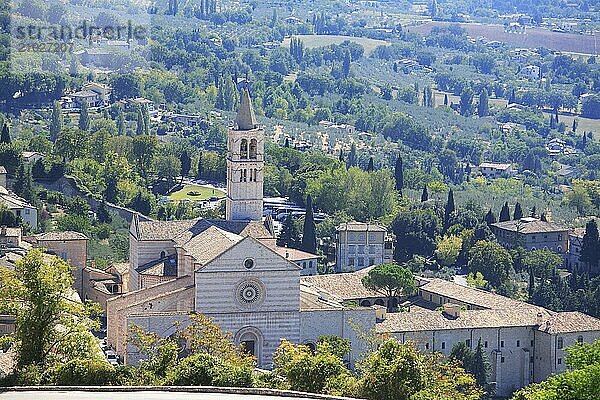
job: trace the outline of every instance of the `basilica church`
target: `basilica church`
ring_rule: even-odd
[[[316,270],[317,255],[277,246],[271,219],[263,219],[264,131],[257,123],[248,91],[244,89],[237,117],[228,132],[226,220],[201,219],[178,221],[142,221],[134,215],[130,229],[130,253],[129,292],[107,301],[107,340],[127,362],[135,362],[137,355],[127,344],[128,326],[135,324],[163,336],[171,336],[179,325],[186,323],[189,312],[198,312],[208,316],[224,330],[232,333],[236,344],[241,344],[256,357],[259,366],[268,367],[282,338],[298,343],[314,343],[321,334],[337,334],[325,322],[330,318],[322,311],[335,312],[345,309],[341,304],[328,300],[326,296],[300,281],[307,263]],[[375,317],[373,309],[356,319],[367,318],[371,327]]]
[[[458,342],[473,347],[481,340],[490,363],[490,381],[495,382],[497,395],[508,396],[515,390],[565,371],[566,348],[573,343],[600,340],[600,320],[578,312],[556,312],[490,292],[439,279],[415,277],[418,291],[390,299],[383,292],[368,290],[361,281],[373,266],[349,273],[316,275],[309,263],[316,263],[317,255],[277,246],[271,220],[263,218],[264,134],[254,115],[248,90],[242,93],[240,109],[228,136],[226,220],[201,219],[178,221],[152,221],[133,216],[130,228],[130,258],[128,292],[106,300],[108,344],[129,364],[138,362],[139,355],[134,347],[127,343],[128,332],[132,323],[166,338],[189,321],[189,314],[195,312],[204,314],[232,335],[233,340],[255,356],[259,367],[270,368],[273,356],[282,339],[313,346],[321,335],[335,335],[349,340],[352,348],[345,361],[352,367],[374,343],[367,338],[377,335],[392,336],[403,342],[413,342],[420,350],[448,355]],[[397,311],[392,313],[385,312],[388,300]],[[357,243],[357,238],[350,235],[347,242]]]

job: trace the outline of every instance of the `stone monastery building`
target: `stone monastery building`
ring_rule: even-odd
[[[474,348],[481,339],[491,364],[491,381],[496,382],[498,395],[505,396],[517,389],[565,370],[565,348],[577,341],[589,342],[600,338],[600,320],[577,312],[558,313],[488,292],[437,279],[418,278],[418,294],[393,300],[403,311],[385,314],[386,294],[365,289],[360,281],[372,267],[355,272],[327,275],[305,276],[296,259],[313,259],[314,255],[277,247],[270,219],[263,221],[264,133],[257,123],[247,89],[242,96],[240,109],[228,136],[226,220],[142,221],[134,216],[130,229],[129,292],[107,300],[108,342],[127,363],[135,363],[140,356],[126,342],[128,326],[135,324],[164,337],[172,335],[181,324],[185,325],[191,312],[203,313],[233,335],[235,342],[242,345],[255,356],[260,367],[268,368],[281,339],[313,346],[320,335],[337,335],[351,340],[352,350],[347,360],[351,367],[367,349],[364,337],[366,333],[383,333],[392,335],[402,341],[411,341],[424,351],[436,351],[448,355],[455,344],[461,341]]]

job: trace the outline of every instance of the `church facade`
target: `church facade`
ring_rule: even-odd
[[[297,262],[317,256],[276,246],[271,220],[262,218],[262,202],[264,155],[264,135],[253,113],[249,94],[245,90],[234,126],[229,130],[227,168],[227,211],[225,220],[142,221],[134,216],[130,229],[129,291],[106,300],[107,341],[128,364],[137,362],[139,355],[126,341],[132,323],[167,338],[188,323],[190,313],[203,313],[232,335],[233,340],[255,356],[259,367],[268,368],[272,365],[272,357],[282,339],[314,346],[321,335],[334,335],[349,339],[353,348],[345,361],[352,367],[372,345],[368,337],[379,334],[392,336],[403,342],[412,342],[424,352],[438,352],[447,356],[456,344],[461,342],[472,348],[481,340],[491,365],[490,380],[495,383],[497,395],[505,396],[532,382],[538,382],[565,370],[565,348],[576,342],[600,340],[600,320],[580,313],[555,312],[489,292],[438,279],[417,278],[418,293],[389,300],[385,293],[364,288],[361,280],[373,266],[349,273],[307,276]],[[402,305],[400,312],[386,313],[387,301],[393,301],[392,306]]]

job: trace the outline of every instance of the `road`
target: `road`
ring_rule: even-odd
[[[302,398],[294,397],[282,397],[259,395],[212,393],[163,392],[153,391],[127,392],[87,392],[65,391],[27,391],[22,392],[8,392],[0,393],[0,399],[5,400],[29,400],[33,399],[54,400],[117,400],[121,399],[126,400],[302,400]]]

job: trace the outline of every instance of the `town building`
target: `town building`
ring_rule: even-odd
[[[496,237],[499,243],[508,248],[514,248],[520,246],[528,250],[535,250],[544,249],[551,250],[564,256],[568,249],[568,240],[569,229],[563,226],[553,222],[543,221],[539,219],[531,217],[525,217],[518,220],[513,220],[495,223],[490,225],[491,230]]]
[[[577,270],[583,266],[579,259],[580,257],[581,251],[583,244],[583,238],[585,234],[585,228],[575,228],[568,233],[568,252],[566,258],[566,265],[568,269],[572,271]]]
[[[8,190],[5,186],[0,186],[0,203],[7,207],[15,216],[22,219],[26,223],[30,224],[33,229],[37,228],[37,208]]]
[[[503,178],[507,178],[514,174],[514,172],[512,164],[506,163],[493,163],[485,162],[478,165],[478,170],[485,178],[490,179]]]
[[[541,71],[539,66],[533,65],[529,65],[527,66],[522,68],[520,72],[520,75],[532,80],[536,80],[541,78]]]
[[[19,248],[22,246],[22,228],[13,228],[5,226],[0,226],[0,249]]]
[[[134,216],[130,229],[130,250],[129,293],[107,299],[107,337],[110,344],[129,362],[135,362],[138,356],[134,349],[127,348],[126,336],[131,322],[162,335],[170,335],[178,327],[189,323],[188,312],[201,312],[232,334],[235,342],[244,345],[249,352],[255,355],[259,366],[268,366],[282,336],[298,343],[301,339],[300,317],[301,297],[299,285],[303,262],[307,262],[306,270],[316,269],[317,256],[280,247],[275,244],[271,221],[262,219],[263,203],[264,133],[256,120],[248,91],[244,90],[235,122],[228,135],[227,177],[228,191],[225,220],[141,221]],[[319,318],[317,310],[313,310],[312,318]],[[149,279],[149,269],[155,279]]]
[[[108,299],[122,294],[127,292],[128,285],[129,263],[114,264],[103,270],[90,266],[85,267],[82,272],[83,282],[83,287],[82,300],[90,300],[100,304],[101,308],[106,312],[106,303]]]
[[[74,288],[83,299],[83,281],[83,271],[87,264],[87,241],[89,240],[86,235],[78,232],[68,231],[63,232],[53,231],[40,234],[34,236],[35,242],[35,246],[44,249],[46,253],[55,255],[66,261],[74,268],[73,272],[74,278]]]
[[[336,272],[344,272],[359,270],[374,265],[385,263],[391,263],[393,260],[394,244],[394,237],[388,233],[386,228],[380,225],[372,223],[349,222],[339,225],[336,229]]]
[[[269,368],[281,338],[314,347],[321,335],[336,335],[350,340],[353,348],[345,360],[352,368],[368,348],[368,334],[389,334],[404,342],[414,342],[420,349],[448,355],[454,345],[461,342],[473,348],[481,341],[492,367],[491,380],[495,383],[497,395],[506,396],[532,382],[538,382],[553,374],[565,371],[564,348],[578,341],[591,342],[600,338],[600,320],[580,313],[558,313],[489,292],[438,279],[417,278],[417,293],[388,298],[385,293],[366,289],[361,282],[372,267],[366,267],[354,272],[301,277],[302,270],[291,250],[276,246],[269,217],[265,221],[254,207],[262,190],[262,175],[256,173],[257,180],[244,179],[244,170],[262,169],[262,131],[254,121],[248,91],[244,92],[236,123],[229,131],[228,184],[232,190],[227,205],[230,209],[227,220],[142,221],[134,216],[130,230],[129,292],[106,298],[108,342],[128,364],[138,362],[140,355],[136,348],[126,342],[131,323],[167,338],[190,323],[189,314],[195,312],[204,314],[232,336],[233,340],[255,356],[259,367]],[[377,244],[382,262],[392,255],[393,248],[384,246],[390,238],[384,228],[373,224],[348,223],[338,227],[338,239],[343,246]],[[165,259],[174,259],[174,267],[164,281],[151,284],[140,279],[140,265],[161,265],[165,275]],[[242,143],[257,140],[256,158],[250,158],[250,150]],[[112,286],[111,277],[95,271],[97,283],[105,280]],[[364,247],[365,259],[370,255],[369,247]],[[522,223],[535,227],[537,220]],[[509,228],[501,225],[497,228],[515,233]]]
[[[44,159],[45,155],[39,152],[31,151],[23,151],[21,154],[24,163],[31,164]]]

